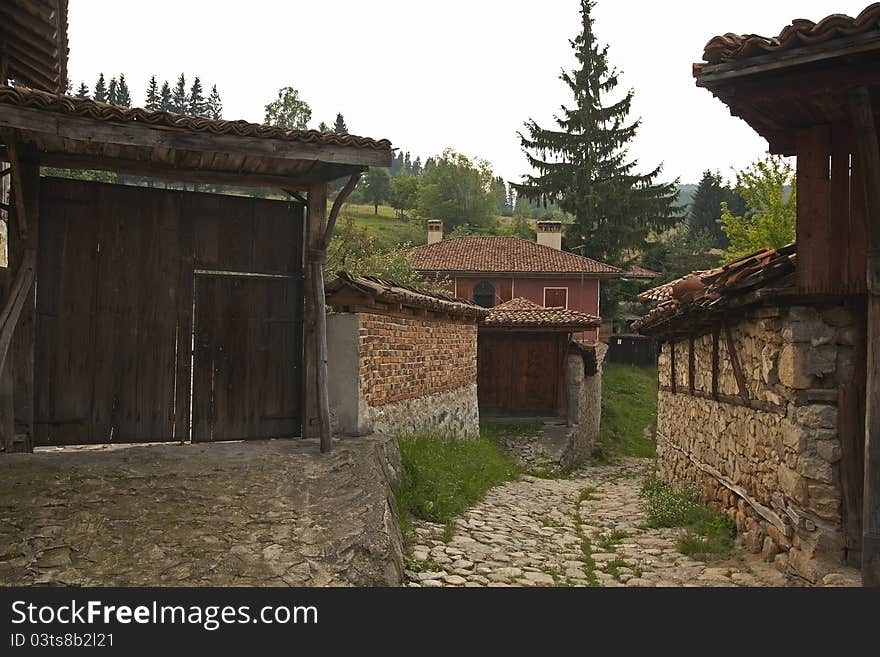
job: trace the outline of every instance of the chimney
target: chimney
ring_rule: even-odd
[[[427,228],[428,232],[427,241],[428,245],[443,241],[443,224],[441,220],[432,219],[427,221]]]
[[[562,222],[554,220],[537,221],[537,243],[546,246],[553,248],[557,250],[561,250],[562,231]]]

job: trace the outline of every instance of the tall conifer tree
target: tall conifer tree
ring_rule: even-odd
[[[107,89],[103,73],[100,73],[97,81],[94,88],[94,93],[93,98],[95,101],[107,103]]]
[[[149,110],[156,110],[160,109],[161,97],[160,99],[158,83],[154,74],[150,80],[146,95],[145,108]]]
[[[205,116],[207,111],[207,104],[200,79],[197,75],[192,83],[187,101],[187,109],[186,113],[192,116]]]
[[[560,77],[571,90],[575,102],[572,107],[563,107],[561,115],[555,116],[556,128],[544,129],[531,119],[525,125],[525,134],[518,135],[530,166],[538,173],[525,175],[522,183],[514,186],[519,196],[554,205],[574,216],[574,224],[567,229],[567,242],[583,246],[582,254],[598,259],[623,264],[626,250],[642,246],[650,229],[670,226],[679,220],[674,183],[657,184],[660,167],[643,174],[637,172],[638,163],[628,155],[627,146],[636,135],[640,121],[627,122],[634,91],[630,90],[616,100],[609,98],[619,84],[618,72],[608,65],[608,47],[597,43],[591,12],[595,5],[594,0],[581,0],[582,32],[571,42],[579,65],[573,71],[563,71]]]
[[[76,98],[81,99],[88,99],[90,98],[88,86],[82,81],[76,93]]]
[[[216,85],[213,85],[207,103],[207,114],[209,118],[216,120],[221,119],[223,110],[222,101]]]
[[[132,101],[130,93],[124,74],[120,74],[118,82],[117,93],[117,100],[115,104],[126,107],[131,107]]]
[[[162,85],[159,98],[159,105],[158,109],[168,112],[173,111],[173,95],[167,79]]]
[[[186,114],[188,107],[188,101],[186,89],[186,82],[184,74],[182,72],[179,77],[172,93],[170,111],[180,114]]]
[[[112,105],[118,104],[118,82],[114,76],[110,81],[107,90],[107,102]]]
[[[348,129],[343,116],[341,113],[338,113],[334,125],[333,132],[341,134],[348,134]]]

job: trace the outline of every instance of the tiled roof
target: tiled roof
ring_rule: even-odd
[[[740,35],[731,33],[714,37],[705,47],[703,57],[705,62],[694,65],[694,74],[699,76],[704,66],[738,61],[761,55],[782,52],[801,47],[818,45],[840,38],[857,36],[876,31],[880,37],[880,3],[875,3],[865,8],[856,18],[841,14],[833,14],[816,23],[805,19],[796,19],[776,37],[770,38],[757,35]]]
[[[335,145],[378,150],[389,150],[392,144],[386,139],[378,140],[346,134],[328,133],[312,130],[296,130],[251,123],[241,120],[230,121],[180,115],[168,112],[116,106],[91,100],[84,100],[66,96],[52,94],[30,88],[0,86],[0,104],[12,105],[90,118],[115,123],[145,123],[150,125],[196,132],[287,140],[318,145]]]
[[[601,318],[592,315],[559,307],[555,308],[545,308],[531,301],[521,298],[515,298],[491,309],[487,317],[481,322],[481,326],[494,327],[523,328],[549,328],[578,330],[598,327],[601,323]]]
[[[752,293],[763,291],[776,292],[791,287],[791,275],[795,271],[797,258],[796,245],[791,244],[779,249],[762,249],[717,269],[692,274],[650,291],[663,290],[663,297],[658,292],[655,296],[665,299],[660,304],[634,323],[632,327],[642,333],[650,335],[661,334],[670,329],[685,325],[693,327],[694,323],[716,313],[723,312],[757,299]]]
[[[414,269],[422,271],[521,273],[621,274],[621,269],[597,261],[520,238],[509,236],[467,236],[446,239],[433,244],[417,247],[411,251],[410,257]]]
[[[626,271],[624,275],[629,278],[634,278],[653,279],[659,277],[660,273],[649,270],[640,266],[633,266]]]
[[[333,304],[333,295],[346,288],[383,302],[398,303],[408,306],[443,312],[450,314],[480,319],[485,317],[489,311],[469,301],[439,292],[431,292],[370,276],[354,276],[345,272],[338,272],[337,277],[325,286],[328,303]]]
[[[711,270],[698,270],[687,275],[642,292],[637,296],[638,300],[644,303],[659,303],[667,301],[672,298],[673,290],[674,286],[687,278],[698,276],[702,276]]]

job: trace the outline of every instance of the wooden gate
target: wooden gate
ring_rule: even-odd
[[[35,364],[35,444],[43,445],[184,440],[189,437],[190,423],[194,275],[201,269],[267,273],[286,277],[288,288],[278,299],[290,306],[283,317],[294,325],[288,337],[272,331],[263,345],[291,355],[290,379],[275,391],[285,399],[284,412],[296,417],[300,403],[302,294],[301,279],[303,213],[302,205],[247,198],[46,178],[41,181]],[[266,317],[281,317],[262,307],[253,312],[267,312]],[[269,422],[264,435],[277,427]]]
[[[556,415],[564,412],[564,383],[563,368],[567,345],[567,334],[513,332],[509,333],[481,332],[478,341],[478,394],[480,408],[482,412],[515,415]]]

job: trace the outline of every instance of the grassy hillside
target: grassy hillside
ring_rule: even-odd
[[[364,205],[346,204],[341,211],[337,221],[340,226],[349,218],[353,219],[356,226],[365,229],[376,238],[383,249],[392,249],[404,243],[408,242],[413,245],[420,245],[425,243],[427,237],[423,222],[417,219],[401,220],[397,218],[393,209],[388,206],[379,206],[378,214],[374,214],[374,209],[372,205]]]
[[[655,367],[635,367],[613,363],[606,363],[604,367],[601,429],[600,434],[600,445],[602,453],[606,456],[654,457],[655,452],[653,437],[656,425],[657,371]]]

